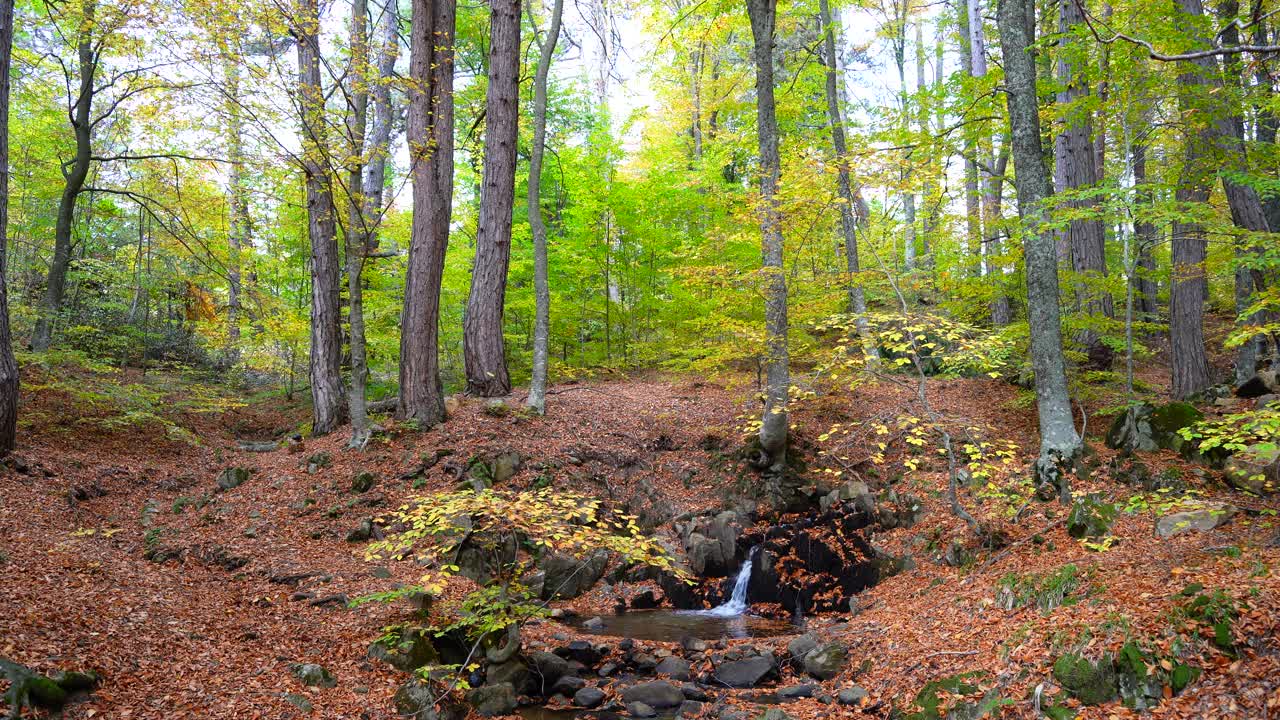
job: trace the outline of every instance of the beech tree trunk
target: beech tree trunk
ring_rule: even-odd
[[[540,54],[534,85],[533,140],[531,151],[527,201],[529,221],[534,249],[535,319],[533,343],[532,374],[526,405],[540,415],[545,413],[545,394],[548,376],[550,295],[548,280],[547,233],[541,211],[540,198],[541,174],[545,148],[548,76],[559,37],[564,0],[554,0],[547,36],[541,45]],[[700,130],[696,130],[695,140],[700,153]],[[695,129],[701,123],[695,117]]]
[[[443,387],[439,375],[438,338],[440,291],[448,240],[453,191],[454,112],[453,99],[453,51],[456,22],[456,0],[412,0],[410,80],[409,88],[408,141],[410,146],[413,211],[400,345],[400,392],[397,416],[429,427],[445,420]]]
[[[347,167],[348,217],[345,230],[348,301],[349,346],[351,374],[347,405],[352,427],[351,447],[364,447],[371,436],[366,401],[368,371],[364,316],[362,276],[372,225],[377,219],[368,215],[362,194],[364,169],[366,128],[368,116],[370,72],[369,61],[368,0],[352,0],[349,52],[350,56],[347,74]]]
[[[394,127],[401,109],[392,101],[391,89],[395,76],[395,65],[399,54],[398,9],[395,0],[387,0],[379,24],[380,37],[377,64],[377,79],[372,89],[373,119],[369,131],[367,157],[362,196],[366,226],[366,253],[375,252],[379,244],[379,230],[384,210],[384,187],[386,180],[385,169]]]
[[[299,71],[299,102],[303,137],[302,164],[305,177],[311,253],[311,276],[310,371],[313,418],[312,433],[322,435],[334,431],[343,421],[343,386],[341,374],[342,347],[339,292],[340,274],[331,181],[323,151],[324,135],[324,97],[321,83],[318,0],[301,0],[296,9]]]
[[[1158,288],[1155,278],[1155,262],[1152,250],[1159,241],[1158,230],[1149,218],[1141,216],[1134,222],[1136,252],[1135,275],[1131,280],[1134,290],[1134,309],[1137,320],[1141,322],[1153,322],[1158,314]],[[1152,192],[1146,185],[1146,165],[1147,149],[1144,142],[1134,143],[1131,151],[1134,182],[1139,191],[1138,198],[1140,205],[1150,205],[1153,200]]]
[[[779,140],[774,96],[773,51],[777,0],[745,0],[752,29],[757,99],[757,126],[761,201],[758,210],[762,235],[762,274],[764,281],[766,337],[766,376],[765,399],[759,440],[773,470],[780,472],[785,465],[788,430],[789,359],[788,348],[787,288],[783,260],[783,241],[780,212],[776,196],[780,175]]]
[[[505,296],[510,250],[518,126],[520,51],[520,0],[491,0],[490,53],[486,101],[484,161],[475,255],[470,292],[464,320],[464,358],[468,393],[483,397],[494,397],[509,394],[511,387],[506,363],[503,324]]]
[[[93,34],[97,4],[91,0],[82,5],[83,18],[78,27],[78,90],[72,101],[69,114],[75,140],[75,153],[69,164],[64,167],[64,185],[57,210],[54,237],[55,245],[42,304],[32,337],[32,349],[38,352],[46,351],[52,343],[53,330],[63,305],[67,275],[70,267],[76,202],[87,178],[92,160],[92,108],[96,90],[95,81],[99,58],[95,51]]]
[[[19,384],[19,373],[13,351],[7,292],[7,258],[9,179],[9,144],[8,140],[11,56],[14,21],[14,0],[0,0],[0,458],[15,450]]]
[[[1063,503],[1071,501],[1068,476],[1081,450],[1081,440],[1075,429],[1067,386],[1061,334],[1057,258],[1052,232],[1046,228],[1045,203],[1051,199],[1051,184],[1042,146],[1036,85],[1036,59],[1033,52],[1034,0],[999,0],[998,21],[1006,78],[1006,96],[1010,122],[1012,155],[1015,171],[1019,214],[1022,220],[1027,281],[1028,318],[1031,331],[1031,350],[1040,425],[1041,447],[1035,466],[1036,481],[1056,485]]]
[[[241,260],[242,250],[249,240],[249,222],[248,193],[244,179],[244,125],[240,103],[240,65],[228,54],[223,60],[228,100],[226,106],[228,117],[227,134],[229,169],[228,194],[228,293],[226,362],[228,366],[235,366],[240,360],[242,275]]]
[[[1099,178],[1091,112],[1087,104],[1090,93],[1087,81],[1077,69],[1074,54],[1081,52],[1074,45],[1072,32],[1085,21],[1079,3],[1070,0],[1060,3],[1059,31],[1062,35],[1057,58],[1058,84],[1057,103],[1067,114],[1055,143],[1055,185],[1060,192],[1074,193],[1094,187]],[[1107,274],[1105,254],[1105,233],[1102,218],[1096,216],[1070,220],[1060,246],[1077,278],[1076,295],[1079,306],[1091,317],[1114,317],[1113,300],[1109,293],[1092,287]],[[1060,203],[1072,213],[1086,214],[1098,212],[1098,201],[1093,198],[1073,198]],[[1091,359],[1102,348],[1097,330],[1087,329],[1079,334],[1078,341],[1088,348]]]
[[[860,278],[858,235],[861,217],[866,217],[865,200],[852,189],[840,89],[839,63],[836,48],[836,31],[832,18],[828,0],[819,0],[819,23],[823,34],[822,57],[825,68],[825,91],[832,144],[838,168],[837,187],[841,199],[840,210],[841,224],[849,283],[848,290],[849,312],[853,314],[855,326],[861,339],[865,359],[874,364],[880,358],[866,318],[867,309],[864,290]]]

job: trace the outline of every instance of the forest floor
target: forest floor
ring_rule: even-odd
[[[407,607],[371,603],[349,610],[343,601],[417,580],[412,563],[370,563],[346,536],[358,523],[415,495],[449,489],[467,457],[513,449],[526,459],[511,486],[546,485],[598,495],[639,515],[660,518],[721,505],[726,497],[747,492],[758,477],[733,457],[743,419],[756,413],[747,388],[659,377],[557,386],[551,393],[546,418],[487,413],[483,401],[465,399],[448,423],[424,433],[391,426],[363,451],[346,449],[343,432],[272,452],[243,452],[237,440],[284,437],[306,420],[305,408],[277,399],[170,417],[199,441],[143,423],[113,423],[37,369],[26,376],[20,451],[0,472],[0,656],[42,671],[93,669],[103,678],[94,694],[64,711],[67,718],[391,718],[393,693],[406,676],[365,656],[383,627],[407,618]],[[830,694],[855,682],[869,693],[861,706],[826,705],[804,698],[784,707],[795,718],[886,717],[891,707],[907,707],[924,683],[975,669],[1007,699],[1004,717],[1035,717],[1034,687],[1051,683],[1052,660],[1068,648],[1095,656],[1135,637],[1205,668],[1196,682],[1149,713],[1159,718],[1264,718],[1280,716],[1280,557],[1274,501],[1242,495],[1170,451],[1143,458],[1154,470],[1183,476],[1204,500],[1224,500],[1247,510],[1219,529],[1160,539],[1153,531],[1158,498],[1118,515],[1108,548],[1089,547],[1065,533],[1062,505],[1031,501],[1018,481],[1036,448],[1035,413],[1025,391],[994,379],[930,380],[930,400],[950,425],[1013,444],[1012,462],[959,494],[968,509],[1008,538],[1003,550],[988,550],[948,508],[946,464],[925,454],[917,471],[905,472],[901,443],[893,444],[880,472],[865,474],[873,487],[892,481],[924,500],[924,513],[917,525],[876,534],[876,545],[915,557],[915,568],[884,580],[858,597],[860,612],[809,617],[807,629],[848,643],[851,661],[843,674],[823,684]],[[874,421],[894,426],[915,389],[890,382],[830,394],[802,403],[795,415],[797,447],[817,477],[875,452]],[[995,600],[1012,573],[1027,579],[1069,565],[1079,570],[1080,586],[1063,607],[1003,609]],[[1236,606],[1232,653],[1214,647],[1212,629],[1185,618],[1186,586],[1223,591]],[[1099,470],[1075,487],[1127,504],[1142,492],[1111,477],[1111,453],[1093,436]],[[304,688],[288,670],[295,662],[319,662],[339,680],[333,689]],[[585,615],[609,611],[620,588],[601,588],[563,605]],[[1081,718],[1126,718],[1140,715],[1115,702],[1080,710]],[[534,646],[575,632],[549,620],[525,635]],[[219,492],[215,479],[230,465],[251,469],[247,483]],[[834,422],[853,430],[838,439],[840,462],[818,453]],[[373,490],[353,495],[350,480],[360,470],[376,474]],[[400,479],[410,468],[447,453],[419,479]],[[942,560],[954,543],[969,556],[956,567]],[[749,642],[783,652],[787,636]],[[1142,375],[1157,384],[1164,370],[1153,366]],[[1106,420],[1093,419],[1090,436],[1105,431]],[[315,707],[308,715],[295,705],[299,695]],[[331,460],[323,467],[307,467],[320,452]]]

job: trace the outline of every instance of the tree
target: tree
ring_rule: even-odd
[[[1046,226],[1045,204],[1052,192],[1041,139],[1036,86],[1036,60],[1033,50],[1034,0],[998,0],[998,23],[1005,69],[1005,80],[1018,208],[1021,217],[1027,282],[1028,319],[1031,331],[1031,359],[1035,377],[1041,444],[1035,467],[1037,484],[1050,483],[1057,488],[1064,503],[1070,499],[1067,471],[1075,462],[1083,446],[1075,429],[1067,387],[1061,331],[1057,261],[1053,238]]]
[[[510,393],[511,385],[506,360],[503,322],[510,251],[518,127],[520,56],[520,0],[491,0],[489,64],[485,119],[484,165],[472,282],[464,322],[464,355],[468,393],[484,397],[502,396]]]
[[[399,380],[401,386],[396,416],[430,426],[445,420],[443,387],[440,379],[438,346],[441,285],[448,242],[453,190],[454,101],[453,90],[456,0],[413,0],[410,35],[411,55],[408,86],[409,108],[407,135],[410,151],[413,213],[401,326]]]
[[[788,349],[787,285],[783,261],[783,238],[777,194],[780,175],[779,143],[773,77],[773,51],[776,16],[776,0],[745,0],[753,36],[753,57],[755,66],[760,196],[757,209],[762,237],[762,275],[765,298],[766,354],[766,380],[764,409],[759,435],[761,447],[773,470],[780,472],[785,464],[788,435],[789,356]]]
[[[345,127],[348,146],[346,158],[348,209],[345,231],[346,272],[348,289],[348,315],[351,374],[347,405],[352,426],[351,447],[365,447],[371,432],[366,403],[368,369],[363,300],[363,274],[371,232],[370,225],[378,220],[369,215],[362,193],[364,185],[366,130],[370,100],[369,85],[371,81],[369,63],[368,0],[352,0],[351,7],[349,61],[346,76],[347,113]]]
[[[295,9],[293,32],[297,43],[299,73],[298,86],[298,108],[301,121],[303,146],[301,160],[306,186],[308,225],[311,254],[311,276],[310,373],[313,414],[312,433],[319,435],[334,431],[343,420],[343,386],[341,372],[342,346],[340,316],[340,274],[331,173],[325,159],[324,96],[321,81],[321,51],[319,41],[319,8],[317,0],[300,0]]]
[[[9,183],[9,132],[10,70],[14,22],[14,0],[0,0],[0,457],[15,450],[19,384],[19,373],[12,347],[7,280]]]
[[[545,411],[545,393],[547,384],[550,326],[550,295],[547,273],[547,231],[542,215],[540,196],[541,172],[545,148],[548,76],[560,32],[563,0],[554,0],[547,35],[541,46],[534,87],[533,142],[531,150],[527,200],[529,221],[534,248],[535,320],[532,371],[527,406],[542,415]]]

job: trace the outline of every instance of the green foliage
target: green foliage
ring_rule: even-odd
[[[1202,421],[1178,431],[1185,440],[1198,443],[1198,448],[1203,452],[1219,449],[1234,453],[1248,450],[1260,453],[1274,452],[1280,445],[1280,409],[1264,408],[1252,411],[1227,415],[1215,419]]]
[[[1024,574],[1010,573],[1002,577],[997,584],[997,601],[1006,609],[1032,605],[1044,611],[1049,611],[1061,606],[1074,604],[1078,599],[1071,594],[1081,587],[1085,574],[1080,572],[1074,564],[1068,564],[1047,573],[1030,573]]]

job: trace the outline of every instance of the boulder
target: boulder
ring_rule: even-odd
[[[723,663],[717,666],[714,671],[716,681],[730,688],[749,688],[757,685],[775,672],[775,665],[774,658],[770,655],[762,655]]]
[[[1216,504],[1210,504],[1198,509],[1174,513],[1165,516],[1158,519],[1155,526],[1156,532],[1161,538],[1168,538],[1184,532],[1197,531],[1210,531],[1227,523],[1239,511],[1234,505]]]
[[[854,685],[848,688],[842,689],[837,695],[837,703],[844,705],[853,705],[861,703],[864,699],[868,697],[868,693],[862,686]]]
[[[551,652],[539,651],[531,654],[529,658],[529,666],[534,676],[534,683],[544,693],[555,686],[559,681],[571,672],[569,662],[565,659]]]
[[[804,656],[803,663],[804,672],[817,679],[825,681],[834,677],[847,665],[848,651],[844,644],[837,642],[829,642],[812,650]]]
[[[524,693],[530,686],[532,682],[532,674],[523,660],[518,657],[503,663],[490,664],[485,670],[485,682],[489,685],[495,685],[508,684],[518,692]]]
[[[507,682],[494,685],[486,685],[470,690],[467,694],[467,699],[479,715],[489,717],[507,715],[513,712],[517,706],[516,694],[512,685]]]
[[[351,487],[352,493],[363,493],[369,491],[376,484],[376,477],[372,472],[364,471],[359,471],[353,477]]]
[[[1110,426],[1105,439],[1105,444],[1109,448],[1131,453],[1137,451],[1149,452],[1157,450],[1159,446],[1155,440],[1150,420],[1153,407],[1145,403],[1132,406],[1115,418]]]
[[[416,720],[463,720],[468,714],[464,705],[445,704],[439,711],[435,707],[437,700],[436,694],[427,682],[420,679],[415,679],[405,683],[398,688],[393,697],[393,702],[398,715]]]
[[[236,488],[249,480],[250,472],[248,469],[241,467],[228,467],[221,472],[217,479],[217,487],[219,491],[227,491]]]
[[[1066,524],[1068,533],[1073,537],[1079,539],[1101,537],[1107,534],[1117,515],[1117,509],[1115,505],[1104,501],[1099,495],[1094,494],[1078,498],[1072,506]]]
[[[541,596],[543,600],[564,599],[573,599],[587,592],[604,574],[608,559],[608,552],[599,550],[582,560],[564,555],[550,555],[542,561],[542,569],[544,573],[543,590]]]
[[[661,603],[653,591],[646,589],[635,596],[630,602],[630,608],[640,610],[657,608]]]
[[[807,698],[813,697],[819,686],[814,684],[806,683],[782,688],[777,691],[777,696],[784,699]]]
[[[632,702],[627,704],[628,713],[634,717],[641,718],[649,718],[657,716],[657,711],[645,702]]]
[[[1181,451],[1186,440],[1179,434],[1180,430],[1190,427],[1203,420],[1204,414],[1188,402],[1175,401],[1154,408],[1149,416],[1153,439],[1160,448],[1176,451]]]
[[[861,512],[872,513],[876,512],[876,500],[868,485],[860,481],[849,481],[839,486],[819,499],[820,508],[824,512],[843,503],[851,503],[855,511]]]
[[[691,668],[690,663],[682,658],[673,655],[663,659],[659,662],[655,668],[655,672],[660,675],[664,675],[680,681],[686,681],[690,679],[690,672]]]
[[[311,663],[295,663],[290,665],[290,671],[307,687],[331,688],[336,686],[337,682],[333,675],[320,665]]]
[[[1105,656],[1095,663],[1077,654],[1069,653],[1058,658],[1054,663],[1053,672],[1054,677],[1064,688],[1085,705],[1097,705],[1116,699],[1118,691],[1117,677],[1111,658]]]
[[[737,541],[741,533],[741,519],[737,511],[727,510],[710,517],[703,517],[689,527],[684,539],[686,554],[689,560],[689,569],[696,575],[711,577],[722,577],[735,573],[740,563]]]
[[[582,678],[572,675],[566,675],[561,677],[551,686],[549,694],[551,695],[558,694],[569,697],[586,686],[586,680]]]
[[[605,697],[605,693],[597,687],[584,687],[573,694],[573,705],[589,709],[598,707],[603,701]]]
[[[1234,488],[1260,496],[1269,495],[1280,490],[1280,448],[1263,448],[1256,446],[1230,456],[1224,470],[1224,479]]]
[[[642,703],[652,707],[661,709],[679,706],[685,699],[684,695],[680,688],[668,682],[662,681],[655,681],[632,686],[624,689],[621,694],[622,701],[629,705],[633,703]]]
[[[757,720],[793,720],[793,718],[782,709],[774,707],[775,708],[769,708],[755,718]]]
[[[370,645],[367,654],[368,658],[382,661],[401,671],[410,672],[420,667],[437,662],[439,657],[428,632],[420,627],[402,631],[395,635],[381,638]]]
[[[796,664],[802,662],[804,656],[819,646],[820,642],[817,636],[811,633],[805,633],[794,638],[787,644],[787,652]]]
[[[586,667],[592,667],[598,663],[607,650],[607,646],[598,646],[583,640],[574,640],[564,647],[555,649],[555,655],[581,664]]]

